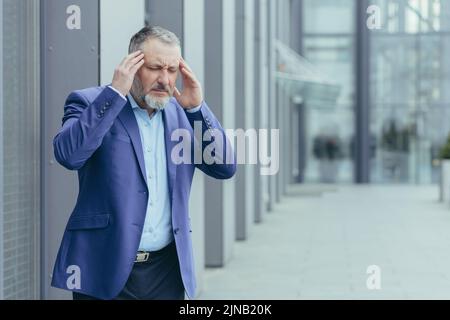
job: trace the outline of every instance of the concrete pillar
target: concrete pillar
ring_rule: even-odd
[[[0,129],[0,237],[4,238],[3,237],[3,216],[4,214],[3,209],[3,199],[4,195],[3,190],[3,129]],[[3,245],[0,245],[0,300],[3,300],[3,263],[4,259],[3,254]],[[0,24],[0,74],[4,75],[3,74],[3,23]],[[0,127],[3,128],[3,75],[0,79]],[[0,5],[0,18],[2,22],[3,22],[3,5]]]
[[[283,84],[277,81],[277,115],[276,124],[280,131],[280,160],[279,158],[280,168],[279,172],[276,176],[276,202],[280,202],[282,197],[286,192],[289,181],[290,169],[290,163],[289,159],[292,153],[292,149],[289,144],[290,138],[290,132],[291,126],[289,121],[291,112],[290,109],[290,94],[288,84]],[[277,23],[276,38],[284,44],[289,46],[290,42],[290,1],[288,0],[277,1]]]
[[[284,141],[285,129],[284,125],[285,103],[285,99],[284,88],[282,84],[275,78],[274,80],[276,84],[276,107],[277,109],[275,122],[274,123],[276,128],[280,130],[280,142],[279,140],[280,148],[280,169],[278,173],[275,177],[276,184],[275,187],[275,200],[278,204],[281,200],[282,189],[283,183],[283,177],[285,168],[284,163],[285,154],[284,145]],[[284,28],[284,19],[287,18],[283,16],[284,10],[284,5],[286,0],[277,1],[276,12],[276,25],[275,38],[279,41],[284,43],[283,38]],[[275,67],[276,71],[279,71],[279,67],[277,64]],[[276,59],[274,63],[277,63]]]
[[[236,111],[235,115],[236,127],[245,130],[249,129],[252,130],[255,128],[254,84],[254,0],[244,0],[236,2],[236,45],[235,49],[236,55],[236,72],[235,91]],[[239,165],[236,177],[236,240],[246,240],[255,219],[255,205],[254,201],[255,197],[255,165],[248,163],[248,157],[245,165]],[[252,153],[253,147],[257,146],[257,136],[252,134],[253,131],[249,131],[246,150]]]
[[[235,105],[235,6],[235,0],[207,0],[205,5],[205,98],[208,104],[221,123],[224,129],[233,129],[235,125],[235,114],[236,110]],[[235,178],[224,181],[218,181],[206,176],[205,187],[206,200],[205,205],[205,266],[218,267],[223,266],[231,257],[233,244],[235,237]]]
[[[265,9],[268,4],[263,1],[255,1],[254,10],[254,52],[254,65],[253,69],[254,81],[254,111],[253,113],[256,130],[267,128],[267,113],[267,64],[267,51],[266,47],[267,43],[266,16]],[[267,177],[260,175],[260,167],[259,163],[255,168],[254,173],[254,186],[255,190],[254,195],[255,217],[254,221],[258,223],[263,221],[264,214],[266,210],[265,196],[267,185]],[[258,150],[261,142],[258,139]]]
[[[204,0],[184,0],[183,21],[183,50],[184,58],[187,62],[204,88],[205,84],[204,69],[205,71],[204,60],[205,49],[204,44]],[[192,184],[189,208],[193,230],[192,235],[193,241],[197,282],[197,294],[200,293],[203,287],[203,277],[205,262],[205,253],[204,249],[205,241],[205,181],[204,174],[198,170],[195,170],[194,179]]]
[[[292,165],[291,163],[292,172],[291,181],[299,183],[303,182],[303,175],[305,163],[306,151],[306,143],[304,127],[303,123],[304,119],[304,107],[300,100],[299,101],[291,102],[292,118],[292,152]],[[291,0],[290,21],[290,45],[298,54],[303,55],[303,21],[302,16],[303,4],[303,0]]]
[[[274,41],[276,40],[277,20],[277,13],[278,1],[267,1],[268,43],[268,91],[269,95],[268,116],[268,129],[278,129],[278,109],[276,81],[276,57],[274,47]],[[277,187],[277,175],[268,176],[268,188],[269,192],[268,203],[268,211],[272,211],[276,201]],[[270,143],[269,145],[269,151],[270,149]]]
[[[255,30],[254,25],[254,0],[246,0],[245,5],[245,41],[246,45],[245,50],[246,92],[247,93],[245,98],[246,104],[245,112],[246,126],[247,129],[256,129],[256,125],[254,115],[257,111],[255,104],[254,89],[255,82],[254,75],[254,65],[253,61],[255,48],[254,43]],[[249,164],[246,169],[246,191],[247,189],[246,206],[248,228],[250,231],[255,217],[255,207],[254,203],[255,193],[255,177],[256,165],[252,164]],[[256,139],[254,143],[258,143]],[[250,144],[250,149],[253,149]]]
[[[258,97],[260,102],[256,105],[260,112],[257,112],[257,117],[260,129],[270,129],[269,122],[269,110],[271,95],[269,88],[269,70],[270,66],[269,45],[269,4],[268,0],[262,0],[260,1],[256,1],[259,5],[257,9],[259,16],[259,22],[257,26],[259,45],[258,49],[254,51],[260,56],[259,67],[260,75],[254,77],[258,82],[256,86],[260,88]],[[265,176],[260,175],[260,171],[256,173],[260,178],[260,183],[259,185],[261,197],[261,206],[259,217],[256,218],[257,221],[262,221],[265,214],[268,212],[270,200],[269,185],[269,176],[265,175]],[[270,150],[267,145],[266,149]],[[268,145],[268,141],[264,143]],[[261,140],[260,143],[259,148],[261,145]]]

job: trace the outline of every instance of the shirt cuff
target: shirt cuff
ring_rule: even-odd
[[[186,110],[186,112],[190,113],[194,113],[199,111],[201,109],[202,105],[201,103],[199,106],[189,109]]]
[[[125,96],[116,89],[110,85],[108,87],[117,93],[125,100],[127,100]]]

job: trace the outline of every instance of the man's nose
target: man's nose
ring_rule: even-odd
[[[164,85],[168,85],[169,81],[169,78],[167,70],[161,70],[160,74],[159,75],[158,82]]]

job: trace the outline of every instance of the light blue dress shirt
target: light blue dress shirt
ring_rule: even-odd
[[[167,170],[167,164],[164,133],[164,125],[161,111],[155,110],[150,118],[147,111],[139,107],[131,94],[127,94],[134,113],[139,129],[144,158],[144,163],[149,194],[145,220],[139,248],[142,251],[154,251],[162,249],[174,240],[172,227],[171,214],[171,205],[169,195],[169,190]],[[201,109],[201,105],[186,111],[189,112],[196,112]],[[112,86],[108,86],[118,93],[122,98],[127,99]]]
[[[163,119],[161,111],[155,110],[150,118],[147,111],[139,107],[133,97],[129,93],[128,97],[138,124],[143,150],[144,160],[149,196],[147,207],[146,216],[139,248],[139,250],[146,251],[154,251],[162,249],[174,240],[171,219],[171,205],[169,197],[169,188],[168,181]],[[189,112],[198,112],[202,105],[186,111]]]
[[[172,225],[171,220],[171,206],[169,196],[169,190],[167,172],[167,163],[165,145],[163,120],[161,111],[155,111],[150,118],[147,111],[139,107],[131,95],[128,95],[132,108],[138,124],[143,151],[146,176],[149,193],[146,216],[141,239],[139,250],[150,251],[155,251],[161,249],[173,241]]]

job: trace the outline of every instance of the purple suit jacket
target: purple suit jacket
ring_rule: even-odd
[[[112,299],[123,289],[133,266],[144,224],[148,195],[143,154],[139,130],[131,105],[109,87],[94,87],[72,92],[66,100],[62,127],[55,137],[53,143],[56,160],[68,170],[78,170],[79,186],[79,195],[66,227],[54,267],[51,286],[79,292],[102,299]],[[188,114],[172,97],[163,112],[169,187],[172,213],[172,223],[183,283],[188,296],[194,299],[196,287],[188,203],[193,174],[196,167],[216,179],[226,179],[232,177],[236,169],[234,154],[232,164],[181,164],[175,165],[171,159],[171,150],[179,142],[170,140],[172,131],[179,128],[188,129],[193,137],[193,121],[201,121],[203,132],[209,129],[219,129],[223,133],[225,150],[231,147],[219,122],[204,102],[200,111]],[[204,142],[202,148],[209,144]]]

